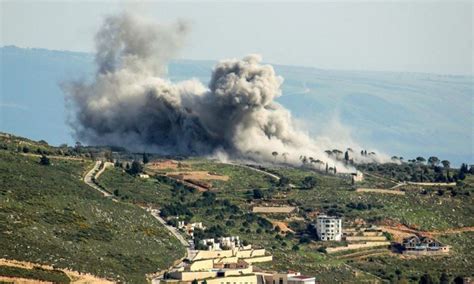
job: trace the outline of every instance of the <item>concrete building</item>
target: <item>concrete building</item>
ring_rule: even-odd
[[[232,236],[228,237],[221,237],[217,239],[205,239],[200,241],[201,244],[207,246],[208,251],[209,250],[227,250],[231,249],[240,248],[241,244],[240,240],[238,236]]]
[[[404,239],[402,244],[403,248],[403,254],[431,255],[449,253],[451,247],[444,245],[437,241],[431,238],[425,237],[412,236]]]
[[[182,230],[187,234],[192,237],[193,237],[194,233],[194,230],[197,229],[205,230],[206,229],[203,225],[202,222],[198,222],[185,224],[185,221],[178,221],[177,227]]]
[[[258,262],[267,262],[272,261],[272,256],[265,253],[265,249],[238,250],[237,248],[233,250],[226,250],[214,251],[200,250],[190,262],[167,273],[165,278],[160,280],[160,283],[167,284],[190,284],[195,280],[201,283],[205,281],[209,284],[257,284],[257,276],[254,271],[252,264]],[[306,284],[304,283],[289,283],[292,284]]]
[[[256,273],[257,275],[258,284],[315,284],[315,277],[302,275],[298,272],[294,272],[288,271],[290,272],[281,272],[277,273],[267,272],[260,272]]]
[[[341,241],[342,237],[342,219],[337,217],[330,216],[324,215],[319,215],[316,220],[316,227],[318,238],[322,241]]]

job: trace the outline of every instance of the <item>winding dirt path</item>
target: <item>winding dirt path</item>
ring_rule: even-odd
[[[110,197],[113,195],[112,194],[99,187],[94,181],[93,178],[97,180],[100,175],[104,172],[107,167],[108,163],[105,163],[103,168],[101,170],[100,167],[102,163],[101,161],[96,161],[96,162],[93,168],[88,172],[86,174],[83,179],[84,182],[91,187],[104,195],[104,197]]]
[[[179,262],[178,267],[184,266],[184,258],[193,259],[196,254],[193,243],[187,241],[175,227],[169,226],[163,218],[159,214],[159,210],[140,206],[139,207],[147,211],[153,217],[157,220],[169,231],[172,236],[176,237],[181,244],[186,248],[186,256],[182,259],[178,260]],[[109,167],[114,167],[113,163],[105,163],[103,168],[100,170],[101,161],[97,161],[94,166],[84,177],[84,182],[91,187],[96,190],[102,193],[106,197],[110,197],[116,202],[121,202],[113,196],[113,195],[99,187],[92,179],[93,176],[97,180],[102,173]],[[152,277],[151,282],[154,283],[158,283],[160,278],[162,278],[164,271],[156,273],[160,275]]]

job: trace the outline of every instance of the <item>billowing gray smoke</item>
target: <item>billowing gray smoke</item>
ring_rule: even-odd
[[[107,18],[96,36],[97,52],[96,56],[97,72],[93,82],[72,82],[64,86],[74,113],[72,124],[78,139],[93,144],[124,146],[133,151],[150,151],[169,154],[208,155],[223,153],[233,158],[246,158],[263,161],[273,161],[272,152],[276,151],[288,162],[299,163],[300,156],[305,155],[327,161],[343,170],[343,166],[332,160],[323,152],[330,146],[317,143],[303,132],[295,128],[289,112],[273,100],[281,94],[282,77],[277,76],[270,65],[260,65],[260,55],[250,55],[240,60],[223,60],[215,66],[208,88],[196,80],[173,83],[161,77],[166,74],[166,64],[181,46],[188,27],[182,23],[171,26],[161,26],[127,14]]]

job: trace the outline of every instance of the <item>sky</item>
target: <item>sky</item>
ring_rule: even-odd
[[[167,23],[180,19],[189,23],[191,31],[179,58],[215,60],[238,57],[251,53],[261,53],[265,61],[277,64],[307,66],[326,69],[414,72],[465,75],[473,75],[473,1],[377,1],[367,2],[357,1],[269,2],[232,2],[228,1],[212,2],[139,2],[85,1],[0,1],[0,12],[1,22],[0,45],[12,45],[60,50],[83,51],[89,52],[94,50],[93,37],[104,16],[127,10]]]

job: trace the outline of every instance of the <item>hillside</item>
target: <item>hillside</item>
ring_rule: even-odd
[[[339,139],[349,130],[356,140],[367,147],[406,157],[420,155],[425,156],[436,155],[450,160],[457,165],[463,162],[473,163],[471,152],[472,130],[468,122],[474,118],[471,108],[473,77],[424,74],[413,74],[378,72],[335,71],[304,67],[275,65],[276,72],[284,78],[283,95],[277,100],[291,111],[293,116],[311,133],[316,135],[322,133],[330,135],[334,139]],[[1,47],[0,52],[1,87],[0,92],[0,129],[39,140],[44,139],[55,145],[75,142],[70,135],[70,129],[67,125],[67,112],[65,108],[64,95],[60,89],[60,83],[72,79],[89,79],[94,72],[92,54],[63,51],[53,51],[41,49],[25,49],[13,47]],[[207,84],[214,62],[208,61],[176,60],[169,65],[169,78],[174,81],[196,78]],[[345,127],[341,128],[331,122],[336,116]]]
[[[17,152],[16,147],[4,149],[5,145],[12,146],[27,142],[32,151],[38,147],[47,148],[51,151],[52,147],[26,139],[19,139],[2,135],[1,139],[2,149],[0,153],[0,238],[2,242],[0,249],[0,258],[12,259],[50,265],[60,269],[67,268],[84,273],[88,273],[110,279],[124,281],[131,283],[145,283],[145,274],[159,271],[169,267],[173,262],[184,255],[184,251],[176,239],[172,237],[160,224],[143,209],[127,203],[118,203],[105,198],[82,181],[83,174],[94,164],[90,159],[67,156],[50,156],[50,165],[39,165],[39,157],[33,154]],[[0,264],[0,271],[5,271],[5,267]]]
[[[157,220],[140,207],[149,207],[160,210],[160,215],[172,226],[177,226],[177,219],[189,222],[202,222],[206,229],[194,231],[194,243],[199,249],[199,239],[231,235],[240,236],[243,242],[267,249],[273,256],[273,263],[257,264],[260,269],[295,270],[316,277],[321,283],[401,281],[417,282],[425,272],[438,279],[443,272],[452,278],[473,275],[474,258],[471,252],[474,247],[474,177],[471,173],[454,185],[421,186],[414,184],[401,184],[394,177],[403,176],[407,167],[423,171],[427,178],[435,174],[431,167],[421,163],[413,164],[360,165],[365,174],[364,181],[353,185],[346,176],[330,174],[301,167],[287,167],[279,165],[255,166],[223,163],[198,157],[172,160],[150,154],[151,161],[143,167],[149,178],[140,177],[129,171],[131,160],[143,157],[118,149],[112,153],[117,162],[109,166],[95,182],[113,196],[107,198],[84,183],[83,177],[95,164],[90,157],[107,160],[112,152],[106,147],[52,147],[44,141],[39,142],[6,134],[0,134],[0,237],[5,245],[0,247],[0,258],[52,265],[56,270],[13,268],[0,265],[0,275],[15,275],[38,279],[54,279],[67,284],[69,278],[60,270],[66,268],[110,279],[133,283],[145,283],[145,275],[165,270],[184,255],[184,248]],[[328,253],[328,249],[345,247],[351,241],[323,242],[316,240],[314,225],[315,216],[321,213],[343,217],[343,229],[377,226],[385,230],[381,238],[394,242],[390,249],[385,245],[371,248]],[[407,257],[396,252],[396,242],[408,234],[415,234],[431,236],[452,247],[450,254],[437,256]],[[40,165],[39,160],[44,153],[49,157],[50,165]],[[286,213],[270,213],[269,207],[284,209]],[[358,192],[361,187],[381,190],[377,192]],[[451,175],[458,175],[458,169],[451,169]]]
[[[474,262],[470,252],[474,245],[472,238],[474,233],[469,231],[453,235],[448,230],[459,228],[472,228],[474,224],[473,185],[469,184],[459,185],[456,196],[453,189],[441,186],[424,191],[417,186],[405,186],[401,195],[357,192],[348,179],[299,168],[270,167],[264,170],[289,180],[285,185],[268,175],[245,166],[225,164],[194,158],[173,163],[159,162],[147,166],[145,171],[157,177],[148,179],[136,178],[124,172],[122,168],[109,168],[98,180],[105,188],[115,189],[118,198],[134,203],[143,203],[161,209],[162,216],[171,220],[177,215],[182,220],[193,222],[202,222],[207,228],[199,238],[233,235],[240,236],[244,241],[270,250],[274,257],[274,263],[260,266],[267,269],[284,270],[290,269],[314,276],[323,283],[354,281],[355,272],[356,282],[389,280],[402,273],[405,280],[416,281],[426,272],[438,278],[443,271],[453,276],[472,275],[473,271],[469,268]],[[377,225],[396,229],[400,226],[405,226],[423,234],[435,231],[441,240],[452,246],[455,253],[442,257],[443,261],[439,265],[439,258],[406,259],[386,249],[373,249],[350,256],[352,252],[335,255],[324,253],[326,246],[340,246],[344,244],[317,242],[311,225],[317,213],[325,213],[344,217],[345,226],[354,226],[354,222],[362,222],[368,225]],[[205,171],[218,177],[205,183],[209,190],[203,192],[166,177],[178,171],[190,174]],[[288,206],[297,208],[297,213],[285,214],[254,214],[251,209],[256,206]],[[362,186],[380,186],[380,180],[368,178]],[[167,182],[171,186],[167,189],[156,191],[156,184]],[[261,193],[257,198],[256,189]],[[225,182],[220,177],[229,178]],[[295,185],[288,188],[288,183]]]

